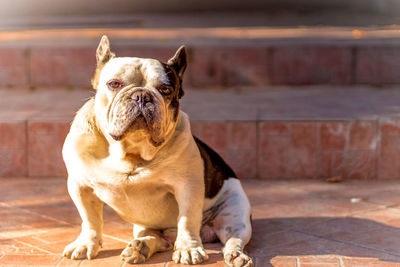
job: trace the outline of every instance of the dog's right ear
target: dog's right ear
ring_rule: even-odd
[[[110,47],[110,45],[108,37],[104,35],[101,39],[97,49],[96,51],[96,55],[97,65],[94,76],[91,81],[93,88],[97,90],[100,74],[102,69],[107,62],[114,57],[115,57],[115,54],[111,52]]]
[[[110,45],[108,37],[105,35],[103,35],[101,39],[97,49],[96,52],[97,65],[99,66],[104,64],[108,62],[111,58],[115,57],[115,54],[111,52],[110,47]]]

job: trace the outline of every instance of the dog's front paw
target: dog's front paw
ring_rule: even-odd
[[[66,246],[63,253],[63,256],[74,260],[87,258],[90,260],[96,257],[101,246],[101,240],[97,238],[86,238],[78,237],[75,241]]]
[[[131,241],[128,245],[122,252],[120,256],[121,260],[126,262],[129,263],[144,263],[149,253],[149,248],[145,242],[146,241],[134,239],[136,240]]]
[[[232,267],[253,267],[254,265],[252,259],[240,250],[238,249],[233,249],[235,250],[230,250],[225,252],[224,255],[224,260],[227,266]]]
[[[208,256],[206,252],[202,246],[197,246],[199,247],[190,247],[176,248],[172,256],[172,260],[176,263],[191,264],[198,264],[208,259]]]

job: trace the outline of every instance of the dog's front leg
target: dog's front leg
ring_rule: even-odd
[[[200,237],[200,232],[202,217],[202,213],[204,197],[204,185],[200,183],[199,184],[195,183],[187,184],[178,183],[179,185],[175,190],[175,195],[179,208],[178,226],[177,224],[178,232],[174,247],[174,252],[172,258],[175,263],[194,264],[200,263],[209,258],[203,247]]]
[[[63,256],[73,259],[81,259],[86,257],[89,259],[95,258],[102,243],[102,236],[103,220],[102,216],[103,210],[103,202],[96,197],[91,188],[83,186],[78,183],[73,179],[69,178],[68,181],[68,190],[71,197],[78,210],[82,220],[81,232],[77,239],[64,248]]]

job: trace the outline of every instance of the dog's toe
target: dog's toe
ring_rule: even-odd
[[[204,260],[208,259],[208,256],[203,247],[196,247],[194,248],[188,248],[176,249],[173,254],[172,259],[175,263],[192,264],[198,264],[203,262]]]
[[[75,241],[70,244],[64,249],[63,256],[74,260],[88,258],[89,260],[94,258],[97,256],[100,244],[98,244],[90,242],[87,243],[83,242]]]
[[[73,252],[71,256],[71,259],[84,259],[86,256],[87,248],[88,247],[80,245],[82,246],[80,246],[76,247]]]
[[[202,256],[201,252],[196,250],[192,250],[191,253],[191,259],[193,264],[198,264],[204,261],[203,254]]]
[[[144,263],[148,255],[148,247],[144,241],[138,240],[132,240],[128,245],[122,252],[120,256],[121,260],[126,262],[129,263]]]
[[[253,267],[254,265],[252,259],[240,250],[231,250],[233,251],[229,251],[224,254],[224,260],[227,266],[232,267]]]

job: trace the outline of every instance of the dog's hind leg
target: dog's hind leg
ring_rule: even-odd
[[[216,216],[212,222],[212,226],[220,241],[224,244],[223,253],[226,265],[232,267],[250,267],[254,265],[250,257],[243,252],[244,247],[250,240],[252,231],[250,218],[251,214],[251,210],[249,202],[238,179],[229,179],[224,186],[224,190],[216,204]]]
[[[134,239],[128,243],[127,247],[123,250],[120,256],[121,260],[130,263],[142,263],[149,258],[156,252],[165,251],[172,249],[172,244],[162,237],[161,232],[156,230],[144,228],[135,224],[133,227],[133,233]]]

